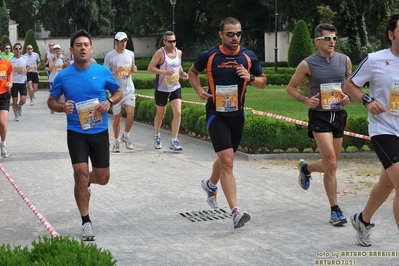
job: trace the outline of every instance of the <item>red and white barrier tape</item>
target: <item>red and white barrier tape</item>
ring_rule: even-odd
[[[8,180],[18,193],[24,201],[36,216],[49,232],[53,238],[60,235],[57,232],[45,218],[37,209],[33,204],[26,196],[22,191],[17,185],[15,181],[12,178],[7,172],[1,164],[0,165],[0,169]]]
[[[245,110],[250,110],[253,114],[270,117],[273,118],[278,119],[289,122],[305,126],[309,125],[308,124],[308,122],[303,121],[283,116],[275,114],[262,111],[255,110],[251,108],[245,108]],[[365,135],[361,135],[361,134],[344,131],[344,134],[349,136],[363,139],[368,140],[370,140],[370,137]],[[187,103],[201,105],[205,105],[205,103],[199,102],[195,102],[182,100],[182,102]],[[137,94],[138,97],[146,98],[150,98],[152,99],[155,97],[151,96],[141,95]]]

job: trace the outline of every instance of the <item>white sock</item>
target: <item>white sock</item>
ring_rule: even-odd
[[[207,184],[210,189],[212,189],[212,190],[216,188],[216,185],[214,184],[209,180],[208,179],[208,184]]]
[[[124,137],[128,137],[130,132],[124,132],[123,135]]]

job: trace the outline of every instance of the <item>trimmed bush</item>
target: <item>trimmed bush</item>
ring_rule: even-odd
[[[33,49],[34,52],[38,53],[40,58],[41,58],[40,50],[39,49],[36,40],[34,32],[32,29],[29,29],[26,33],[25,39],[24,42],[23,50],[22,54],[26,53],[26,49],[28,45],[32,45]]]
[[[306,24],[304,20],[299,20],[296,25],[294,29],[288,51],[288,65],[291,67],[296,67],[303,59],[312,54],[313,54],[315,49]]]
[[[38,265],[55,265],[59,266],[76,265],[100,265],[109,266],[116,265],[117,262],[109,251],[100,249],[94,244],[87,244],[85,243],[66,236],[59,236],[61,237],[52,238],[44,237],[32,242],[33,248],[29,250],[27,247],[21,248],[21,246],[17,246],[12,249],[9,244],[0,247],[0,266],[13,265],[23,266]]]
[[[8,42],[11,46],[12,48],[12,44],[8,36],[7,35],[3,35],[1,38],[1,42],[3,46],[4,49],[4,47]]]

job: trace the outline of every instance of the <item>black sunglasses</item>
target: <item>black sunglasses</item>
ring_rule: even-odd
[[[22,50],[22,48],[14,48],[14,50]]]
[[[229,37],[234,37],[236,35],[238,37],[240,37],[242,35],[242,31],[237,31],[239,32],[225,32],[225,34]]]
[[[171,43],[176,43],[176,40],[169,40],[166,42]]]
[[[332,37],[328,36],[323,36],[325,37],[318,37],[315,39],[327,41],[331,41],[331,39],[334,41],[338,40],[337,39],[337,37],[336,36]]]

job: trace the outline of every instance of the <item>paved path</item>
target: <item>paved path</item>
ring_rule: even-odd
[[[355,232],[350,224],[340,227],[333,227],[328,223],[329,209],[321,175],[315,174],[309,191],[304,191],[298,187],[295,161],[299,155],[292,155],[292,160],[246,160],[246,156],[236,155],[234,172],[237,181],[239,206],[248,211],[252,218],[243,228],[234,230],[232,222],[224,212],[229,212],[223,193],[219,194],[221,209],[220,219],[189,219],[181,214],[203,214],[210,209],[206,202],[206,197],[200,186],[200,181],[209,176],[215,155],[209,142],[185,136],[179,136],[184,150],[181,154],[167,151],[170,131],[162,131],[164,150],[154,150],[152,140],[153,126],[135,122],[131,134],[135,149],[129,153],[123,145],[121,154],[111,154],[111,180],[107,186],[92,186],[91,209],[90,213],[99,247],[110,250],[120,265],[312,265],[319,259],[334,259],[332,254],[337,254],[340,265],[399,265],[399,257],[371,257],[369,251],[398,251],[398,233],[392,214],[392,196],[377,213],[374,221],[377,225],[372,236],[373,246],[368,248],[357,245]],[[0,158],[0,163],[12,177],[20,188],[59,234],[72,236],[79,239],[81,220],[74,200],[72,170],[66,145],[65,114],[51,114],[46,105],[47,91],[39,91],[35,106],[23,106],[23,115],[18,123],[13,121],[14,115],[9,116],[7,144],[11,153],[8,159]],[[28,245],[39,236],[50,235],[2,174],[0,180],[0,244]],[[348,217],[353,213],[361,210],[367,199],[369,188],[356,189],[363,184],[351,167],[352,163],[348,159],[339,170],[339,202]],[[378,163],[364,165],[358,167],[377,171],[380,167]]]

